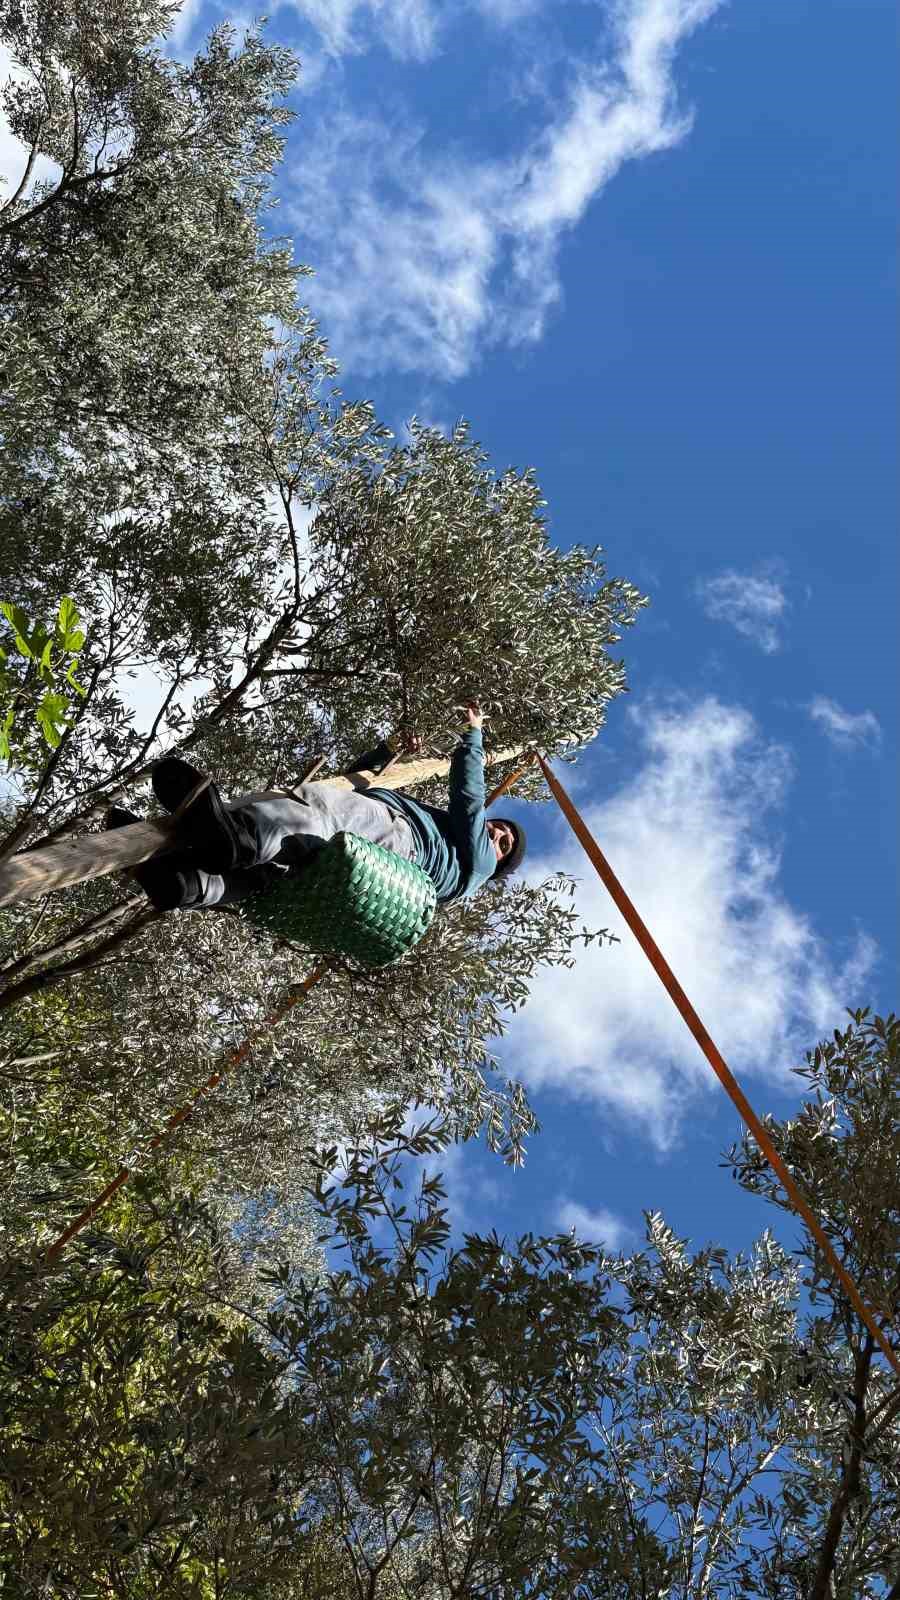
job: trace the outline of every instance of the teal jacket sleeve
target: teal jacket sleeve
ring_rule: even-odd
[[[451,829],[464,877],[479,880],[470,884],[467,893],[491,877],[496,866],[496,856],[486,826],[484,766],[482,734],[479,729],[471,729],[464,734],[452,758],[449,779],[449,797],[448,814]]]

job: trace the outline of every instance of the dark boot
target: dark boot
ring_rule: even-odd
[[[162,911],[190,908],[200,898],[202,891],[199,877],[185,851],[176,851],[153,858],[129,870],[156,909]],[[112,805],[106,815],[105,828],[109,830],[140,822],[141,818],[126,808]]]
[[[210,873],[224,874],[236,868],[252,867],[257,864],[259,852],[258,840],[250,821],[241,814],[226,811],[216,785],[208,782],[176,818],[179,838],[190,847],[195,864]],[[152,785],[157,798],[168,812],[175,814],[206,776],[201,771],[179,757],[169,757],[156,764],[152,774]]]
[[[104,826],[107,831],[129,825],[139,823],[143,820],[140,816],[126,808],[115,805],[111,805],[108,810],[104,822]]]

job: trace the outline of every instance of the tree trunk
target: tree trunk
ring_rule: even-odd
[[[46,892],[137,865],[175,844],[175,826],[166,820],[137,823],[114,830],[65,838],[44,848],[23,851],[0,864],[0,906],[43,896]],[[404,759],[379,776],[368,771],[318,780],[338,788],[361,791],[374,787],[393,789],[407,788],[433,778],[449,774],[449,760],[441,758]],[[520,750],[488,752],[486,760],[493,764],[514,759]]]

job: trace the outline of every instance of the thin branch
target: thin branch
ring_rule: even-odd
[[[77,948],[79,944],[120,920],[135,909],[135,901],[125,901],[91,917],[56,942],[39,950],[26,953],[15,959],[0,970],[0,981],[5,983],[15,976],[19,976],[33,966]]]
[[[807,1600],[826,1600],[833,1591],[833,1578],[838,1550],[849,1508],[861,1491],[861,1470],[866,1418],[865,1401],[875,1340],[868,1330],[856,1357],[853,1394],[854,1412],[847,1441],[849,1448],[842,1464],[840,1487],[831,1505],[821,1546],[815,1576]]]
[[[367,671],[358,668],[348,669],[321,668],[316,666],[295,667],[267,669],[258,675],[265,681],[280,677],[291,677],[310,676],[316,678],[332,678],[336,677],[369,679],[373,678],[382,679],[389,676],[399,676],[392,671],[375,670]]]
[[[92,183],[123,175],[133,163],[128,162],[107,169],[97,174],[89,173],[79,178],[74,178],[64,171],[57,187],[27,211],[18,215],[7,222],[0,222],[0,234],[11,233],[16,229],[33,220],[51,206],[73,191],[79,190]]]
[[[900,1413],[900,1388],[892,1395],[885,1396],[870,1417],[870,1424],[877,1416],[879,1419],[877,1427],[872,1428],[866,1439],[866,1447],[879,1441],[885,1431],[889,1428]]]
[[[165,914],[152,907],[141,911],[126,924],[99,945],[70,961],[48,970],[29,975],[0,994],[0,1011],[8,1010],[24,999],[72,976],[107,963],[103,960],[109,953],[118,949],[152,922]]]
[[[276,474],[279,492],[283,507],[292,550],[294,586],[294,606],[299,608],[302,601],[302,588],[300,570],[299,546],[292,511],[292,497],[289,487],[285,485],[274,461],[274,454],[267,444],[267,451]]]
[[[48,896],[40,906],[32,923],[19,947],[25,952],[33,945],[42,924],[48,914],[52,898]],[[0,962],[6,961],[7,957],[13,958],[17,945],[11,945],[5,955],[0,957]]]
[[[71,175],[73,169],[65,169],[57,187],[28,210],[7,222],[0,222],[0,234],[12,231],[31,221],[51,206],[74,192],[93,184],[100,185],[110,179],[123,176],[140,164],[150,167],[157,160],[184,148],[203,130],[196,126],[188,129],[183,136],[162,147],[139,151],[133,146],[129,157],[104,168],[95,167],[94,171],[78,176]]]
[[[15,191],[0,206],[0,215],[17,203],[27,187],[32,174],[39,149],[39,140],[42,129],[40,125],[31,148],[23,175]]]
[[[732,1463],[732,1469],[722,1496],[722,1501],[718,1514],[707,1530],[707,1546],[699,1582],[699,1596],[704,1593],[725,1525],[725,1521],[729,1507],[735,1503],[749,1486],[755,1477],[769,1470],[769,1464],[782,1448],[784,1441],[777,1441],[774,1445],[764,1453],[757,1463],[750,1467],[743,1476],[735,1481],[736,1470],[729,1446],[729,1459]]]
[[[145,756],[155,741],[160,723],[166,714],[178,689],[184,681],[182,666],[178,665],[175,669],[175,676],[156,714],[143,744],[134,759],[139,763]]]
[[[617,1450],[598,1414],[596,1420],[596,1424],[610,1455],[623,1497],[635,1547],[638,1556],[641,1587],[641,1600],[648,1600],[646,1576],[639,1532],[634,1513],[631,1486],[621,1467]]]
[[[74,78],[70,84],[70,100],[72,108],[72,154],[68,170],[73,173],[77,172],[78,164],[81,151],[80,122],[76,82]]]
[[[700,1518],[703,1499],[705,1491],[710,1451],[710,1432],[709,1415],[704,1414],[704,1439],[702,1463],[698,1479],[698,1485],[694,1503],[686,1561],[686,1590],[690,1582],[693,1572],[698,1522]],[[704,1586],[702,1573],[699,1592],[702,1596]]]

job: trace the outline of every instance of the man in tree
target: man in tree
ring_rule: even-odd
[[[151,781],[159,803],[176,816],[182,848],[135,868],[135,877],[157,909],[209,909],[264,891],[285,874],[296,874],[325,843],[338,832],[352,832],[417,864],[433,882],[439,903],[467,898],[491,879],[507,875],[519,865],[525,853],[524,829],[508,818],[486,818],[482,732],[484,713],[474,700],[466,705],[467,726],[451,762],[448,809],[431,806],[393,790],[371,788],[363,793],[334,790],[320,784],[303,784],[291,794],[273,791],[252,793],[224,803],[215,785],[196,768],[177,756],[158,762]],[[386,742],[357,759],[350,771],[382,771],[395,752]],[[139,820],[133,812],[113,806],[106,823],[114,828]],[[403,742],[407,752],[421,747],[414,735]]]

